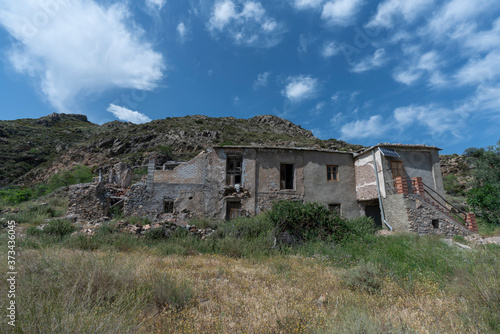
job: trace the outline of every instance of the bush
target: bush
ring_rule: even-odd
[[[187,282],[178,283],[168,275],[164,274],[162,276],[156,275],[155,276],[151,283],[152,297],[152,301],[159,311],[160,312],[166,309],[179,310],[187,306],[193,298],[194,294],[192,290]]]
[[[285,232],[289,234],[297,240],[328,239],[333,239],[338,241],[343,239],[348,230],[345,220],[337,215],[333,215],[323,204],[311,202],[306,203],[286,201],[280,201],[274,203],[271,209],[267,212],[267,216],[274,226],[277,233],[281,233]]]
[[[71,222],[67,220],[57,219],[58,220],[53,220],[48,223],[43,229],[44,234],[47,234],[60,237],[63,237],[74,232],[75,228]]]
[[[348,231],[345,236],[345,239],[363,240],[366,241],[370,240],[373,238],[377,228],[372,217],[362,216],[360,217],[354,218],[346,221],[345,223]]]
[[[496,187],[487,184],[481,187],[475,188],[469,191],[467,199],[467,203],[471,206],[476,215],[480,218],[485,222],[489,224],[496,224],[500,225],[500,186]]]
[[[145,233],[145,237],[150,240],[159,240],[164,238],[165,236],[164,232],[162,228],[152,228],[154,229],[150,229]]]
[[[355,267],[346,272],[343,277],[343,281],[346,286],[353,290],[358,290],[363,292],[374,293],[378,292],[380,290],[382,283],[380,277],[380,269],[371,262],[367,262],[361,261],[358,266]]]

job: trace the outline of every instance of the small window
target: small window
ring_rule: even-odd
[[[243,162],[242,156],[228,156],[227,158],[226,171],[227,175],[226,176],[226,184],[229,185],[233,186],[236,184],[241,184],[242,174],[242,160]]]
[[[341,205],[339,204],[329,204],[328,207],[330,211],[331,212],[337,215],[341,215]]]
[[[338,166],[334,165],[328,165],[327,168],[327,180],[330,181],[338,181]]]
[[[283,189],[294,189],[294,165],[292,164],[281,164],[280,173],[280,188]]]
[[[435,219],[433,220],[432,221],[432,225],[434,229],[438,229],[439,227],[439,219]]]
[[[174,201],[169,199],[165,199],[164,202],[164,213],[174,213]]]

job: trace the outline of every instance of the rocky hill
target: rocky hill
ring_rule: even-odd
[[[200,115],[161,119],[143,124],[135,124],[116,121],[98,125],[89,122],[83,114],[54,114],[37,119],[23,119],[11,121],[0,121],[0,186],[11,184],[28,185],[45,181],[51,176],[63,169],[68,169],[78,164],[94,167],[110,166],[118,161],[125,161],[135,166],[144,165],[153,153],[159,160],[188,160],[204,149],[216,145],[259,145],[326,148],[347,151],[359,150],[363,146],[350,144],[334,139],[324,141],[318,139],[309,131],[288,121],[272,115],[262,115],[247,119],[238,119],[231,117],[212,118]]]

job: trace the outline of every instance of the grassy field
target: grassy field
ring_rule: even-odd
[[[420,333],[498,333],[500,329],[500,246],[476,247],[470,250],[448,246],[437,237],[422,237],[404,234],[381,237],[360,233],[342,241],[312,240],[291,246],[273,247],[272,228],[266,214],[252,219],[239,219],[230,223],[218,222],[196,222],[200,224],[217,225],[217,233],[206,240],[201,240],[181,230],[169,238],[159,240],[116,232],[111,225],[101,229],[92,237],[71,234],[72,230],[53,223],[42,233],[32,231],[18,240],[16,266],[18,272],[16,290],[17,316],[15,329],[9,326],[3,313],[0,328],[1,333]],[[7,234],[4,229],[0,235],[2,269],[7,273]],[[0,309],[6,312],[7,280],[0,280]],[[31,223],[21,222],[25,232]],[[64,206],[64,202],[53,202],[57,206]]]

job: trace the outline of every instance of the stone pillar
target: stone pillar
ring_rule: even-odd
[[[421,177],[415,177],[413,178],[412,179],[412,186],[415,194],[417,194],[421,196],[421,197],[425,197],[425,194],[423,182]]]
[[[147,191],[152,191],[153,189],[153,181],[156,162],[156,161],[153,157],[153,159],[150,159],[148,165],[147,180],[146,187]]]
[[[395,180],[395,187],[398,194],[408,194],[408,188],[406,180],[404,177],[398,176]]]
[[[473,232],[478,232],[478,229],[475,214],[472,212],[468,212],[466,218],[466,228]]]

